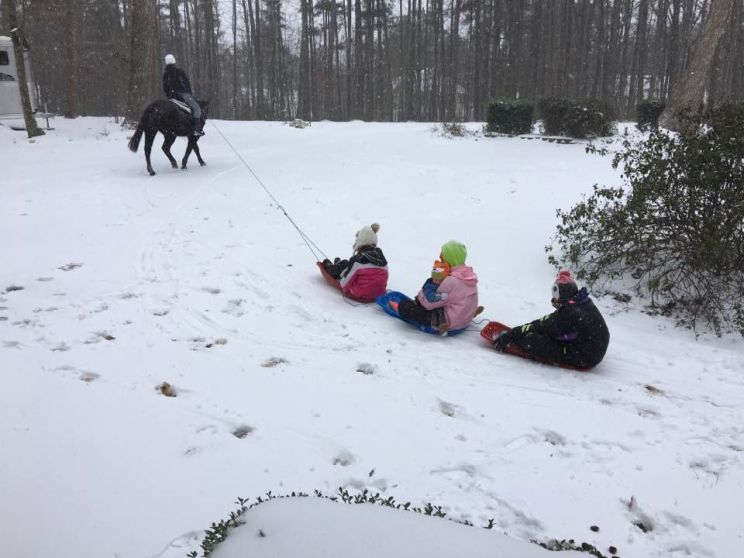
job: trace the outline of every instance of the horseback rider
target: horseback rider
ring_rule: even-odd
[[[168,99],[177,99],[182,101],[190,107],[192,115],[193,136],[204,136],[201,108],[193,95],[189,79],[183,69],[177,67],[175,57],[171,54],[166,54],[165,59],[166,68],[163,77],[163,89],[165,94]]]

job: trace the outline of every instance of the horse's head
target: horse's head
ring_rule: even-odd
[[[204,120],[206,120],[208,116],[209,101],[207,100],[198,100],[198,103],[202,110],[202,112]]]

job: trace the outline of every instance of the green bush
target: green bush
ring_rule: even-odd
[[[543,122],[543,130],[544,134],[553,136],[566,135],[566,115],[571,106],[571,102],[565,99],[551,97],[540,100],[537,106],[539,115]]]
[[[595,99],[590,99],[572,103],[566,114],[566,122],[565,126],[567,135],[576,138],[583,138],[604,137],[612,135],[613,131],[613,123],[614,117],[612,113],[612,109],[607,104]]]
[[[534,110],[533,104],[522,100],[514,99],[497,99],[488,103],[486,112],[487,126],[487,132],[493,133],[512,134],[510,135],[519,134],[531,133],[534,120],[533,114]]]
[[[585,138],[600,137],[612,135],[614,115],[609,105],[596,99],[576,100],[571,100],[556,98],[546,98],[539,101],[538,110],[543,122],[543,130],[546,135],[562,135],[577,138]]]
[[[657,127],[659,119],[664,110],[666,105],[663,101],[656,99],[649,99],[638,104],[636,108],[637,128],[642,131]]]
[[[718,334],[735,330],[744,335],[744,237],[744,104],[723,106],[702,115],[680,114],[684,132],[677,135],[655,128],[648,138],[635,145],[626,143],[625,150],[614,158],[613,167],[622,166],[625,186],[621,188],[594,186],[594,193],[566,212],[560,210],[555,245],[548,248],[551,263],[569,265],[577,270],[577,275],[599,290],[616,280],[631,280],[637,292],[650,297],[650,306],[653,311],[676,317],[679,324],[694,328],[705,323]]]

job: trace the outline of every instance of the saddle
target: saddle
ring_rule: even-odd
[[[184,102],[174,98],[168,99],[173,103],[180,109],[190,115],[192,114],[191,108],[185,103]]]

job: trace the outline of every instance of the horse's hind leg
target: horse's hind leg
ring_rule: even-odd
[[[148,171],[151,176],[156,174],[151,165],[151,151],[152,147],[155,137],[156,133],[148,130],[145,136],[145,154],[147,166]]]
[[[170,149],[174,142],[175,142],[176,136],[172,134],[166,134],[164,142],[162,146],[163,151],[169,160],[171,164],[174,169],[178,168],[177,162],[170,152]]]
[[[188,135],[188,143],[186,151],[182,161],[182,169],[187,169],[187,162],[192,150],[195,148],[196,142],[196,138],[192,135]]]
[[[198,137],[196,137],[194,141],[193,150],[196,155],[199,162],[201,166],[205,166],[206,162],[202,159],[198,145]]]

